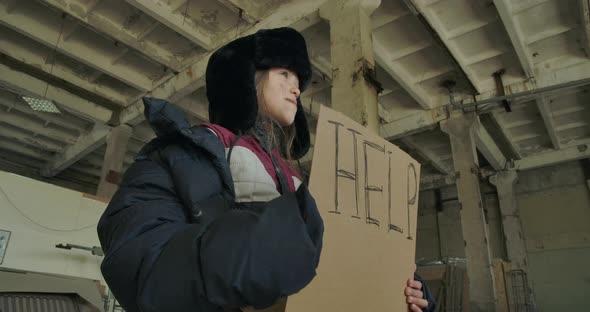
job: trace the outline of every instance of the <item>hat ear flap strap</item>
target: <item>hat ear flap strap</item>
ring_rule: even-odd
[[[227,158],[228,165],[230,165],[230,161],[232,152],[235,145],[242,136],[243,134],[239,133],[241,134],[237,135],[231,143],[229,149],[228,153]]]
[[[287,183],[286,178],[278,163],[278,162],[272,153],[269,153],[270,156],[272,161],[275,168],[275,172],[277,176],[280,186],[280,193],[284,195],[290,192],[290,190]]]

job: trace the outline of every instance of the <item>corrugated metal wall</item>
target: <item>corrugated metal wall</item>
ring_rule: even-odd
[[[75,303],[71,296],[56,294],[26,293],[0,293],[0,312],[77,312],[79,311],[77,303]]]

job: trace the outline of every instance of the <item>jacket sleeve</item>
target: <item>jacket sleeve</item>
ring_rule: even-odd
[[[259,309],[272,305],[278,298],[296,293],[304,287],[313,279],[319,261],[323,232],[323,224],[312,198],[304,184],[297,192],[284,195],[267,203],[260,215],[247,211],[233,210],[213,223],[203,235],[200,243],[203,278],[206,288],[207,298],[217,305],[229,308],[241,307],[247,304]]]
[[[414,273],[414,280],[420,281],[422,283],[422,287],[421,291],[423,292],[423,298],[427,300],[428,302],[428,306],[422,311],[426,312],[434,312],[436,309],[436,301],[434,296],[427,285],[426,281],[422,279],[422,277],[415,272]]]
[[[101,268],[106,281],[120,303],[128,311],[218,311],[245,306],[264,307],[272,304],[280,297],[297,292],[312,280],[318,263],[323,227],[319,214],[313,200],[305,188],[296,193],[282,196],[268,203],[260,214],[241,210],[229,210],[209,224],[187,224],[184,202],[176,193],[174,173],[152,161],[137,161],[127,172],[124,181],[99,222],[98,231],[105,255]],[[201,175],[202,187],[197,188],[201,198],[215,197],[216,180],[214,169],[207,160],[198,158],[182,159],[182,163],[190,160]],[[204,200],[205,204],[210,205],[211,201]],[[204,212],[212,207],[203,207]]]

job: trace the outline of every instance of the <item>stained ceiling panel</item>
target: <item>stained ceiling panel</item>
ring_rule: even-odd
[[[169,0],[146,1],[142,0],[26,0],[0,3],[0,67],[3,71],[3,86],[13,86],[11,91],[0,91],[0,170],[12,169],[33,176],[59,153],[72,148],[81,138],[98,134],[96,143],[104,139],[104,130],[117,123],[116,116],[105,125],[93,123],[67,112],[51,115],[34,112],[14,92],[16,87],[42,94],[45,87],[55,88],[60,95],[72,93],[92,105],[116,112],[123,106],[129,107],[123,114],[140,115],[140,97],[149,93],[177,96],[176,101],[192,114],[189,118],[196,123],[206,115],[206,99],[202,79],[207,51],[196,43],[203,38],[211,38],[211,48],[232,39],[250,27],[271,24],[276,26],[309,7],[317,5],[300,19],[289,22],[302,25],[314,66],[315,84],[302,96],[313,125],[320,103],[329,106],[332,65],[330,61],[330,23],[317,17],[320,2],[270,0],[261,2],[214,0],[199,1]],[[456,0],[396,0],[383,2],[372,14],[374,50],[380,53],[375,77],[385,89],[379,98],[381,122],[393,132],[400,131],[413,151],[425,163],[423,174],[440,176],[442,168],[452,173],[453,160],[448,135],[438,130],[437,120],[448,118],[448,112],[439,108],[449,104],[449,92],[441,84],[446,81],[454,81],[457,99],[473,100],[471,84],[481,91],[478,100],[484,100],[500,94],[491,75],[502,68],[507,72],[502,76],[506,94],[568,82],[569,72],[577,79],[590,77],[583,68],[590,68],[584,38],[586,25],[576,0],[508,0],[486,1]],[[506,112],[500,102],[487,106],[495,113],[482,119],[498,124],[490,135],[508,156],[509,145],[524,157],[590,141],[588,92],[578,89],[557,89],[550,93],[512,100],[512,112]],[[97,185],[105,150],[104,145],[55,176],[55,181],[73,181],[86,190]],[[130,125],[136,127],[129,144],[125,168],[131,163],[133,155],[154,135],[145,124],[134,120]],[[50,58],[60,33],[63,13],[67,16],[54,61]],[[32,77],[26,84],[13,80],[20,71]],[[522,72],[530,61],[533,74],[529,80]],[[502,16],[496,4],[507,3],[508,12]],[[269,19],[251,25],[268,12],[273,12]],[[143,6],[153,4],[165,11],[151,11]],[[163,79],[177,74],[175,78],[159,86]]]

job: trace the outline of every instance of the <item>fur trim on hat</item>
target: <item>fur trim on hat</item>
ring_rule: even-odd
[[[257,70],[265,70],[274,67],[283,67],[293,71],[298,75],[300,91],[304,91],[311,79],[311,68],[304,38],[300,33],[291,28],[278,28],[261,30],[252,35],[237,39],[220,48],[210,57],[206,72],[206,87],[209,104],[209,114],[210,122],[221,125],[235,133],[242,133],[247,131],[255,125],[258,113],[258,103],[255,82],[255,74]],[[309,131],[303,108],[298,98],[297,103],[298,109],[295,118],[296,135],[292,151],[293,159],[301,158],[308,151],[310,144],[310,138]]]

